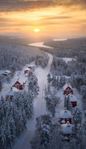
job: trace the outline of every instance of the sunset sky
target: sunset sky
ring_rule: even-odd
[[[25,36],[30,37],[28,36],[35,37],[35,36],[42,37],[55,37],[60,38],[71,37],[75,37],[86,36],[86,0],[39,0],[0,0],[0,34],[13,35],[19,35],[23,34]]]

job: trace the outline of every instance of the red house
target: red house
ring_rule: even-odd
[[[66,95],[73,94],[73,89],[71,85],[69,84],[65,84],[63,88],[63,92],[65,96]]]
[[[73,108],[77,106],[77,102],[78,102],[76,97],[74,95],[70,95],[69,97],[71,105]]]
[[[11,87],[14,87],[18,89],[19,90],[23,90],[24,88],[24,83],[22,84],[18,81],[16,81],[14,85]]]

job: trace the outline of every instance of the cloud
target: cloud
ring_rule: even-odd
[[[86,8],[86,0],[14,0],[16,1],[12,0],[0,0],[0,11],[14,11],[19,10],[17,11],[21,10],[25,10],[30,9],[28,10],[32,9],[46,7],[58,5],[67,6],[80,6],[82,8]]]
[[[52,1],[43,1],[45,0],[41,1],[43,0],[38,1],[34,1],[30,0],[26,1],[22,0],[14,0],[16,1],[12,0],[7,0],[9,1],[4,0],[2,1],[0,1],[0,11],[12,11],[21,10],[25,10],[30,9],[28,10],[32,9],[45,7],[50,6],[52,6],[53,2],[52,4]]]
[[[51,20],[53,21],[54,20],[59,20],[70,19],[73,17],[71,16],[66,16],[63,15],[59,16],[54,16],[50,17],[50,16],[42,18],[44,19],[42,20],[48,20],[46,21]]]

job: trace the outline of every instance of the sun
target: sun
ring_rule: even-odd
[[[36,28],[32,30],[36,33],[40,32],[40,29],[38,28]]]

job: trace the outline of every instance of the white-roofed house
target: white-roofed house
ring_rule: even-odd
[[[24,72],[25,76],[31,76],[32,74],[32,69],[29,65],[27,68],[25,68]]]
[[[62,110],[60,113],[60,123],[63,124],[63,123],[66,124],[68,120],[70,123],[73,123],[73,117],[70,111],[68,110]]]
[[[67,139],[72,135],[74,134],[74,125],[69,123],[69,120],[66,124],[62,124],[61,127],[61,134],[65,137],[69,137]]]

